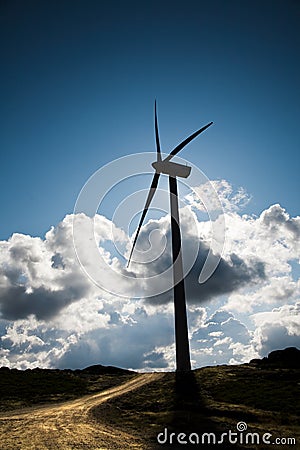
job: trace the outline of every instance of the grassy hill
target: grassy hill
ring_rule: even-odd
[[[262,435],[267,432],[272,434],[273,441],[276,437],[293,437],[298,438],[298,447],[293,444],[292,448],[300,448],[300,397],[299,392],[300,370],[283,368],[259,368],[254,365],[246,364],[238,366],[225,366],[207,367],[195,370],[191,374],[179,376],[174,373],[166,373],[162,379],[149,385],[146,390],[142,389],[121,397],[94,409],[92,413],[95,418],[135,435],[144,437],[147,442],[152,443],[153,448],[170,448],[165,445],[157,445],[157,435],[167,428],[169,437],[171,433],[199,433],[213,432],[220,438],[221,434],[229,431],[236,432],[237,423],[243,421],[248,425],[248,432],[256,432]],[[270,446],[240,445],[230,445],[226,447],[225,442],[222,446],[214,444],[213,448],[234,448],[257,449],[270,448]],[[171,448],[187,448],[187,445],[177,445],[172,444]],[[288,446],[276,445],[276,448],[291,448]],[[190,447],[195,448],[195,444]]]
[[[141,388],[106,402],[90,410],[90,421],[99,421],[143,439],[149,448],[197,448],[197,445],[176,444],[179,433],[185,433],[186,439],[193,433],[201,437],[203,433],[214,433],[218,441],[223,433],[233,432],[237,434],[239,442],[233,445],[228,443],[226,437],[222,445],[213,445],[214,448],[259,449],[271,448],[268,444],[244,443],[246,432],[257,433],[261,440],[264,433],[270,433],[272,444],[276,438],[296,438],[297,445],[279,445],[272,445],[275,449],[300,448],[300,397],[299,392],[300,380],[299,349],[287,349],[284,351],[274,352],[262,360],[254,360],[248,364],[233,366],[219,366],[196,369],[188,374],[165,373],[161,378]],[[137,374],[131,371],[98,365],[81,370],[55,370],[37,369],[22,371],[0,368],[1,411],[44,403],[63,401],[98,392],[126,381]],[[247,425],[247,431],[237,433],[237,425],[240,421]],[[157,437],[160,432],[162,441],[166,436],[166,443],[158,445]],[[206,442],[201,448],[210,447]]]
[[[129,379],[136,374],[135,372],[107,366],[95,365],[82,370],[70,370],[40,369],[38,368],[25,370],[25,371],[3,367],[0,368],[0,411],[6,411],[40,404],[60,402],[73,399],[104,390],[122,383]]]

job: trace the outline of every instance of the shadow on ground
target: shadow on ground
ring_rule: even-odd
[[[171,448],[175,449],[192,448],[199,446],[203,448],[212,448],[233,449],[232,445],[224,442],[217,444],[222,435],[225,431],[214,421],[210,417],[212,412],[209,408],[198,381],[193,371],[185,373],[175,373],[174,396],[174,404],[172,410],[171,420],[160,435],[157,436],[158,443],[152,448]],[[238,445],[234,445],[235,449],[239,449]]]
[[[248,364],[237,366],[221,366],[201,368],[184,374],[171,372],[165,373],[147,385],[105,403],[93,409],[92,413],[93,419],[129,433],[143,441],[146,449],[167,449],[202,448],[264,450],[271,445],[264,446],[261,441],[245,441],[248,434],[260,437],[265,433],[271,433],[273,442],[276,437],[295,437],[300,443],[299,410],[299,369],[265,369]],[[245,432],[237,433],[238,422],[244,422],[247,428]],[[287,447],[276,445],[277,450]],[[229,432],[234,433],[229,440]],[[239,445],[233,441],[238,438]]]

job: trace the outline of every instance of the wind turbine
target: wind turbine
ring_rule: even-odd
[[[186,307],[185,290],[185,286],[183,274],[180,225],[179,217],[178,202],[177,177],[187,178],[190,175],[191,167],[172,162],[170,160],[190,142],[214,123],[212,121],[188,137],[173,149],[166,158],[162,160],[158,127],[156,100],[155,103],[155,136],[156,140],[157,160],[151,164],[155,170],[150,188],[133,243],[127,266],[128,267],[144,220],[156,190],[161,172],[169,176],[170,205],[171,213],[172,256],[173,262],[173,279],[174,299],[175,321],[176,364],[176,368],[177,372],[189,372],[191,369]]]

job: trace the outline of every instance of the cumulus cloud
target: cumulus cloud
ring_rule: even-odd
[[[67,215],[62,222],[49,230],[44,239],[15,233],[9,240],[0,242],[0,365],[22,368],[33,367],[83,367],[94,363],[109,364],[143,370],[164,370],[174,368],[175,353],[174,342],[174,315],[171,290],[148,300],[141,295],[151,292],[151,277],[171,266],[170,230],[169,217],[148,221],[142,229],[135,258],[146,256],[154,261],[150,264],[134,263],[126,271],[125,260],[118,257],[118,251],[130,252],[129,236],[105,217],[97,215],[93,218],[77,214],[78,223],[83,235],[93,226],[95,240],[103,263],[114,269],[108,272],[102,266],[98,268],[111,286],[116,286],[128,294],[124,299],[101,289],[92,282],[78,262],[73,244],[72,227],[74,215]],[[215,182],[215,189],[223,193],[222,203],[225,208],[226,242],[218,267],[213,276],[204,285],[197,282],[212,239],[211,226],[206,219],[199,221],[197,214],[200,208],[193,196],[189,200],[189,206],[181,209],[184,263],[187,264],[196,247],[200,246],[186,279],[190,339],[194,367],[207,364],[239,363],[289,345],[299,346],[299,283],[297,271],[292,271],[291,261],[297,266],[299,259],[300,217],[292,217],[279,205],[273,205],[258,216],[241,215],[238,210],[249,199],[244,191],[234,192],[227,182]],[[94,264],[88,243],[83,239],[79,244],[85,266],[89,270]],[[119,271],[130,276],[120,286],[115,274]],[[168,274],[156,279],[163,291]],[[136,280],[139,284],[140,298],[135,294]],[[113,248],[112,242],[117,242],[117,249]]]
[[[212,276],[204,283],[200,284],[198,280],[199,276],[208,253],[208,249],[203,245],[199,254],[196,259],[195,263],[185,279],[187,301],[190,303],[204,303],[216,297],[238,290],[246,285],[248,286],[256,282],[265,278],[264,263],[256,258],[251,259],[247,262],[242,259],[237,255],[233,253],[228,256],[228,259],[221,258],[216,270]],[[146,300],[155,303],[163,303],[172,299],[173,294],[172,289],[162,294],[152,297]],[[190,244],[193,245],[192,241]]]
[[[33,313],[39,319],[47,319],[54,316],[63,308],[67,305],[81,298],[86,292],[86,286],[77,283],[77,286],[67,286],[59,290],[53,290],[43,287],[44,286],[38,287],[31,291],[24,286],[9,286],[1,290],[2,302],[1,312],[4,319],[13,320],[27,317]]]
[[[221,179],[223,180],[212,180],[199,186],[194,187],[192,192],[186,196],[186,200],[197,209],[201,211],[206,211],[206,205],[212,210],[216,210],[220,208],[220,203],[225,212],[236,212],[244,208],[251,200],[251,196],[247,193],[243,187],[239,187],[236,191],[233,187],[227,180]],[[213,200],[210,194],[212,188],[216,191],[218,200],[217,202]]]
[[[25,318],[32,314],[41,319],[49,319],[60,313],[63,308],[85,297],[98,295],[99,291],[84,274],[78,263],[72,241],[72,218],[69,214],[59,225],[48,232],[44,240],[14,233],[8,242],[2,242],[0,289],[0,301],[2,317],[11,320]],[[210,239],[207,223],[199,223],[193,212],[188,216],[183,213],[181,219],[183,242],[184,263],[189,266],[186,282],[187,300],[192,303],[205,302],[218,296],[232,293],[237,296],[229,299],[229,304],[233,306],[239,303],[242,288],[266,281],[265,294],[270,290],[270,274],[278,266],[277,272],[290,270],[289,260],[292,243],[278,239],[278,229],[276,235],[266,232],[266,216],[268,228],[273,209],[273,206],[258,218],[241,217],[236,212],[226,215],[227,229],[227,241],[223,256],[215,255],[220,261],[213,275],[206,283],[200,284],[198,278],[208,254]],[[157,221],[151,220],[142,229],[136,250],[144,255],[145,249],[152,262],[145,264],[134,263],[128,272],[116,257],[102,247],[114,237],[128,247],[128,239],[122,230],[118,230],[108,219],[97,215],[94,220],[95,235],[99,245],[99,251],[103,256],[103,271],[90,256],[88,244],[82,242],[82,253],[85,267],[96,267],[101,277],[113,287],[117,286],[130,298],[136,296],[137,277],[141,297],[150,296],[149,300],[155,303],[165,303],[172,299],[172,290],[167,288],[171,281],[171,261],[170,226],[168,216]],[[288,284],[281,277],[277,282],[276,296],[273,288],[273,296],[281,297],[293,288],[292,282]],[[79,221],[83,236],[91,219],[79,213]],[[151,253],[162,245],[164,246],[164,252],[155,259]],[[151,296],[153,278],[156,274],[155,287],[162,294]],[[258,303],[258,296],[267,298],[271,296],[253,293],[252,303]],[[282,211],[285,221],[280,218],[280,224],[292,221]],[[195,253],[195,245],[200,247],[193,261],[188,260]],[[124,275],[121,285],[117,276],[118,272]],[[276,206],[276,218],[280,215]],[[194,226],[190,227],[192,215]],[[280,282],[284,285],[279,289]]]
[[[199,277],[209,252],[209,247],[211,240],[209,227],[198,222],[193,212],[186,213],[184,209],[181,213],[182,246],[183,259],[186,276],[185,280],[186,286],[187,301],[191,303],[203,303],[215,297],[233,292],[241,288],[265,279],[265,265],[263,259],[252,253],[240,256],[229,248],[223,255],[214,254],[210,256],[218,261],[216,270],[210,278],[203,284],[199,284]],[[171,238],[169,217],[165,217],[157,221],[151,221],[143,227],[137,245],[137,250],[144,250],[146,246],[152,264],[133,264],[135,272],[147,278],[160,274],[160,278],[156,282],[162,283],[162,291],[164,285],[164,277],[171,275],[166,271],[171,265],[172,258],[171,249]],[[148,301],[155,303],[164,303],[170,301],[173,295],[171,288],[162,294],[148,297]],[[156,238],[155,246],[153,244],[153,234],[154,230],[160,230]],[[164,249],[158,257],[155,253],[164,243]],[[151,278],[148,283],[151,287]],[[147,285],[144,289],[147,293]],[[195,255],[195,247],[197,252]]]
[[[79,363],[81,367],[99,363],[106,365],[115,365],[126,368],[137,369],[145,369],[153,366],[150,361],[156,361],[156,367],[166,367],[167,365],[162,353],[156,351],[156,347],[165,346],[169,345],[173,339],[173,325],[169,318],[164,315],[158,315],[154,317],[142,315],[136,313],[131,316],[132,321],[124,322],[112,329],[103,330],[99,336],[99,330],[91,331],[69,348],[56,363],[57,367],[62,368],[66,367],[77,368]]]
[[[299,239],[300,235],[300,217],[290,218],[289,214],[278,204],[275,204],[261,214],[261,221],[273,232],[280,232],[281,227],[285,229],[292,234],[295,239]]]
[[[253,283],[265,278],[264,263],[256,258],[250,259],[248,261],[244,260],[234,253],[230,254],[227,259],[221,258],[216,270],[212,276],[203,284],[199,284],[198,277],[209,249],[205,249],[197,258],[196,262],[186,279],[188,299],[192,302],[204,302],[218,296],[220,296],[231,292],[237,290],[246,285],[250,285]]]
[[[0,286],[0,309],[2,318],[12,320],[28,317],[33,314],[40,319],[48,319],[58,314],[60,310],[69,304],[84,297],[89,292],[89,285],[76,266],[73,258],[71,265],[69,260],[64,261],[62,254],[57,259],[57,253],[52,253],[47,247],[48,241],[19,234],[14,234],[8,241],[2,244]]]
[[[242,312],[252,312],[254,308],[269,304],[272,305],[280,305],[285,303],[294,301],[299,298],[300,290],[300,285],[299,280],[295,281],[293,280],[291,275],[286,276],[284,275],[280,277],[277,276],[270,278],[258,288],[250,290],[246,293],[235,293],[229,296],[227,303],[224,308],[231,311],[234,310]]]
[[[79,304],[70,305],[70,310],[65,312],[65,316],[60,319],[58,318],[51,322],[39,321],[32,316],[26,320],[19,320],[7,326],[6,331],[1,338],[2,358],[0,353],[0,363],[11,367],[24,368],[33,367],[82,368],[92,364],[116,365],[133,369],[150,369],[154,366],[150,361],[155,361],[156,367],[164,368],[169,365],[163,354],[159,349],[171,346],[173,339],[173,322],[170,311],[147,311],[140,301],[133,303],[128,301],[115,305],[111,302],[99,301],[98,313],[95,313],[96,306],[94,303],[94,310],[86,310],[87,304],[81,305],[81,318],[70,314]],[[118,319],[115,324],[110,323],[110,317],[115,311],[118,307]],[[78,323],[82,324],[77,328]]]
[[[84,272],[79,264],[74,247],[72,235],[73,215],[67,215],[63,221],[46,233],[45,239],[28,236],[17,233],[13,234],[9,240],[0,242],[0,265],[1,269],[0,280],[0,312],[3,319],[16,320],[34,315],[41,320],[48,320],[58,315],[67,306],[82,299],[92,296],[96,296],[99,292]],[[124,239],[124,233],[116,228],[109,220],[102,216],[97,215],[93,220],[95,235],[98,244],[114,239]],[[92,219],[81,214],[79,216],[82,231],[84,235],[87,225]],[[88,253],[88,248],[84,251]]]
[[[193,356],[196,366],[232,363],[243,363],[258,355],[252,344],[253,333],[247,327],[247,326],[238,319],[231,313],[224,310],[218,310],[210,316],[206,320],[198,329],[193,331],[192,340]]]
[[[257,327],[255,331],[255,338],[254,342],[257,350],[261,356],[266,356],[271,351],[277,349],[282,349],[289,346],[295,346],[300,348],[300,302],[290,305],[284,305],[278,308],[274,308],[273,310],[254,314],[252,317]]]

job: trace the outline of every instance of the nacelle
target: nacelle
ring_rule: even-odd
[[[159,173],[163,173],[168,175],[172,177],[179,177],[186,178],[190,175],[191,169],[191,167],[184,165],[168,161],[157,161],[153,163],[152,164],[153,168]]]

